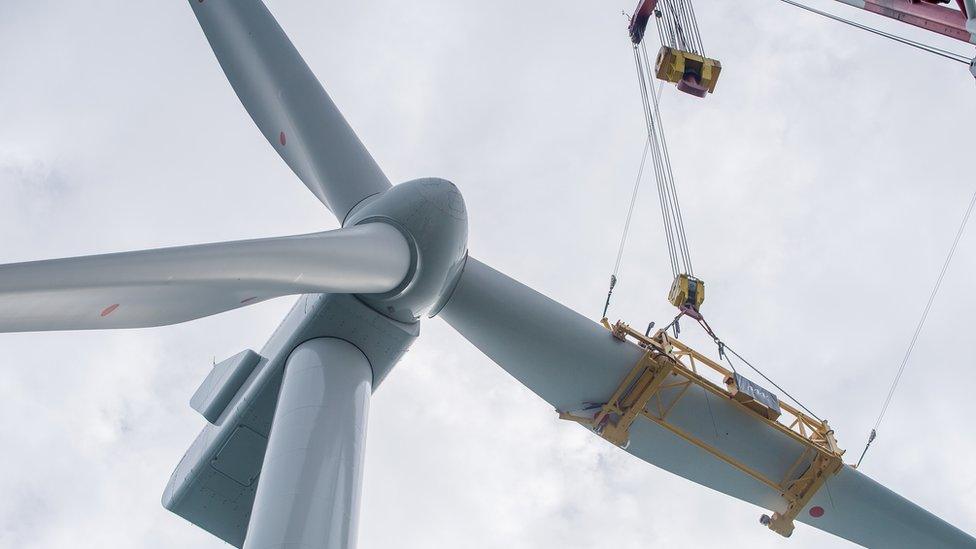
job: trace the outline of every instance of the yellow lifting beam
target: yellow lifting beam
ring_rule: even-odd
[[[661,330],[648,337],[620,321],[612,325],[604,318],[601,323],[617,338],[623,341],[631,340],[647,351],[624,378],[610,398],[592,418],[561,411],[558,417],[583,424],[613,444],[624,447],[628,444],[630,427],[638,417],[644,417],[780,493],[788,505],[785,512],[763,517],[762,522],[775,532],[788,537],[794,529],[793,521],[829,477],[841,469],[844,451],[838,447],[833,431],[827,422],[816,419],[786,403],[777,402],[775,411],[736,386],[736,374]],[[759,421],[799,442],[805,449],[781,480],[770,478],[725,452],[668,421],[668,415],[693,384],[736,403]],[[655,406],[648,405],[662,389],[674,389],[678,392],[668,400],[658,397]],[[794,478],[799,468],[808,461],[807,469]],[[725,386],[713,380],[720,377]]]

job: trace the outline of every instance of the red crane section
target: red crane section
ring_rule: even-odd
[[[629,32],[631,39],[634,44],[638,44],[642,41],[645,30],[650,18],[658,4],[658,0],[642,0],[632,16],[629,26]]]
[[[976,44],[976,0],[956,0],[957,9],[941,4],[948,4],[950,0],[836,0],[842,3],[893,19],[971,44]]]

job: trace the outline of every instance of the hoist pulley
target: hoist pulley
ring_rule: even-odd
[[[697,97],[704,97],[709,93],[713,93],[722,67],[718,60],[707,58],[693,53],[682,51],[666,46],[662,46],[657,56],[655,66],[656,78],[671,83],[675,83],[678,90]]]
[[[704,281],[688,274],[679,274],[675,279],[671,287],[668,298],[669,302],[676,307],[682,309],[691,308],[697,313],[704,300],[705,294]]]
[[[662,45],[655,64],[655,77],[660,80],[675,84],[680,91],[698,97],[704,97],[709,93],[713,93],[721,70],[721,63],[717,60],[705,57],[693,10],[690,0],[642,0],[632,16],[629,27],[629,34],[635,46],[641,44],[651,15],[655,15],[659,35]]]

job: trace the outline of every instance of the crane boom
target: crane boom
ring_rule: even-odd
[[[971,44],[976,44],[976,0],[956,0],[959,9],[955,9],[925,0],[836,0],[842,3],[893,19]]]

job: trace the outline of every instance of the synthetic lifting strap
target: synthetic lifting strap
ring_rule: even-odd
[[[925,322],[940,288],[948,268],[976,203],[976,193],[974,193],[958,229],[936,282],[932,290],[910,342],[885,399],[880,413],[873,428],[870,432],[867,442],[855,468],[861,464],[866,453],[877,435],[877,431],[881,424],[911,356]]]

